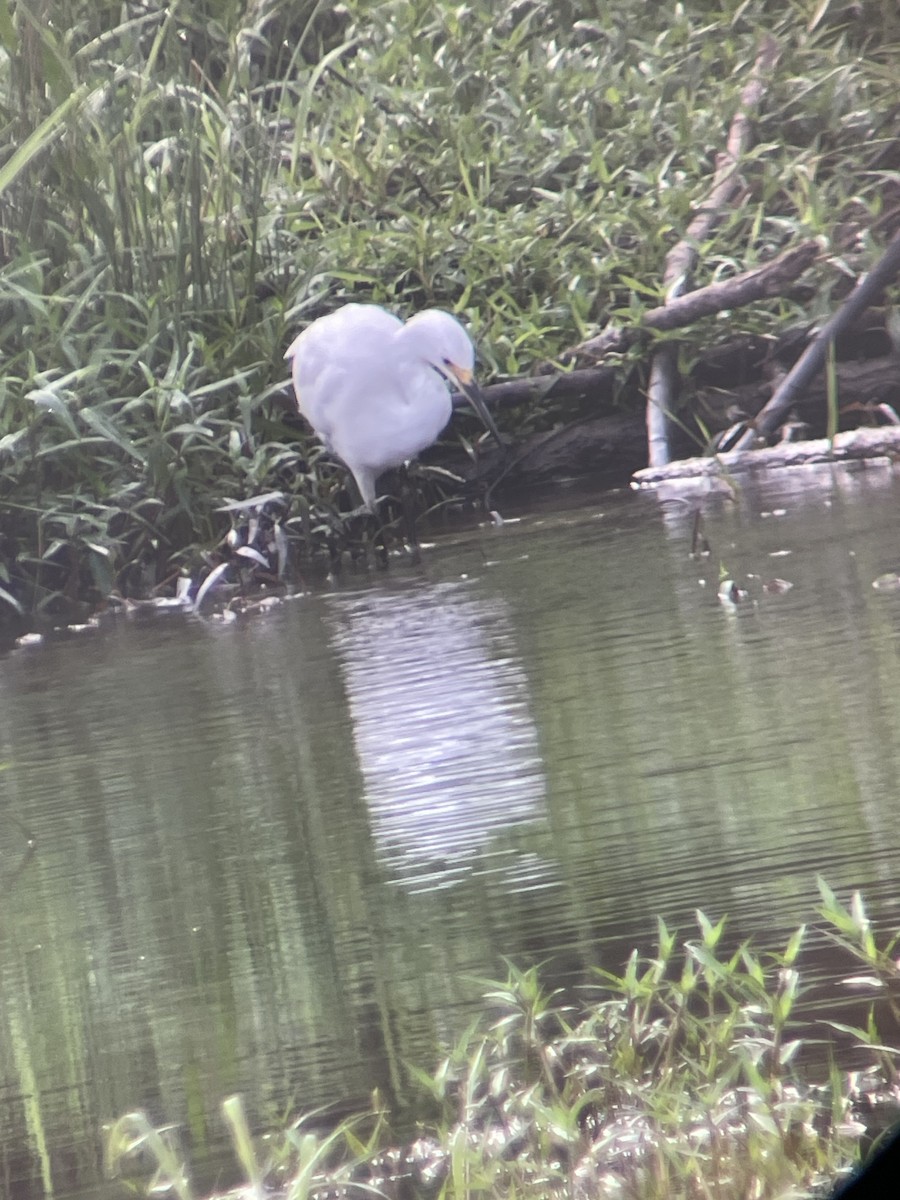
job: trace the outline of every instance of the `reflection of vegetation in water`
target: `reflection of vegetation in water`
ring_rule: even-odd
[[[417,1072],[422,1112],[430,1115],[414,1142],[399,1148],[382,1113],[375,1111],[322,1133],[306,1117],[273,1140],[264,1162],[252,1143],[238,1098],[226,1100],[224,1110],[238,1160],[257,1194],[266,1181],[294,1200],[323,1188],[371,1189],[388,1196],[439,1192],[444,1197],[533,1197],[718,1195],[723,1198],[807,1193],[846,1171],[866,1136],[876,1135],[857,1117],[857,1107],[877,1101],[896,1119],[900,1113],[896,1066],[900,1048],[886,1046],[878,1032],[878,1012],[898,1020],[900,971],[894,957],[900,933],[884,946],[877,943],[858,892],[846,908],[821,880],[822,908],[831,935],[868,974],[864,980],[879,993],[860,1028],[833,1024],[868,1054],[868,1069],[845,1077],[834,1062],[817,1077],[797,1064],[805,1039],[795,1035],[804,927],[791,936],[783,952],[757,956],[746,943],[729,954],[720,946],[725,920],[714,924],[698,911],[699,936],[676,948],[676,936],[660,921],[656,956],[646,959],[633,952],[621,977],[601,971],[596,997],[577,1010],[543,991],[537,969],[516,970],[484,997],[490,1014],[469,1030],[433,1075]],[[154,1130],[142,1113],[131,1113],[107,1131],[107,1165],[116,1173],[139,1151],[149,1154],[155,1168],[153,1186],[167,1185],[184,1198],[190,1195],[182,1161],[165,1130]]]
[[[186,0],[176,5],[30,0],[0,19],[0,103],[10,143],[21,147],[0,172],[3,224],[0,276],[0,500],[3,504],[0,616],[96,601],[114,588],[142,595],[200,564],[229,528],[220,504],[279,489],[300,496],[283,528],[298,549],[337,543],[347,533],[333,523],[341,472],[319,471],[315,451],[272,398],[285,376],[281,354],[299,324],[348,299],[367,299],[409,311],[432,303],[455,309],[471,325],[489,374],[520,374],[610,318],[628,321],[657,300],[663,255],[708,189],[711,164],[765,27],[780,41],[781,59],[756,122],[757,144],[745,166],[746,196],[704,247],[697,283],[728,275],[769,255],[794,236],[823,235],[856,270],[854,233],[877,222],[888,197],[899,17],[887,0],[854,21],[852,8],[771,5],[764,0],[659,7],[628,0],[587,13],[582,5],[535,0],[502,8],[413,0],[327,5]],[[738,332],[773,334],[800,313],[795,303],[777,299],[730,314],[728,321],[679,335],[687,355]],[[829,308],[832,273],[823,259],[802,308],[805,316]],[[519,429],[553,425],[561,413],[540,407],[512,418]]]

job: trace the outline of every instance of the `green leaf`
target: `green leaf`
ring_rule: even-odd
[[[101,551],[99,547],[89,546],[89,564],[93,580],[98,591],[104,596],[110,595],[114,587],[114,577],[110,566],[108,550]]]
[[[88,93],[87,87],[83,85],[69,95],[21,144],[0,169],[0,196],[10,186],[35,157],[39,154],[53,141],[61,124],[84,100]]]
[[[2,601],[12,608],[18,613],[22,615],[24,611],[18,600],[9,592],[4,588],[0,587],[0,601]]]
[[[708,948],[713,949],[717,946],[726,923],[727,918],[723,916],[714,926],[700,909],[694,911],[696,919],[700,927],[704,946]]]
[[[49,388],[38,388],[27,393],[26,398],[32,401],[37,408],[50,412],[61,421],[77,440],[80,436],[80,432],[66,403],[57,393]]]
[[[20,52],[19,39],[14,25],[8,0],[0,0],[0,43],[12,59]]]
[[[83,407],[79,412],[79,416],[93,431],[116,445],[131,457],[142,464],[147,465],[147,455],[136,446],[131,439],[120,432],[106,415],[91,407]]]
[[[803,941],[807,927],[803,925],[791,935],[787,946],[783,956],[783,961],[786,966],[792,966],[795,962]]]

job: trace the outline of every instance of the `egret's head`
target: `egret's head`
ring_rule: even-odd
[[[401,335],[412,353],[429,364],[462,392],[498,443],[502,446],[502,440],[482,395],[473,378],[475,351],[472,341],[464,327],[449,313],[439,310],[426,310],[413,316],[405,323]]]
[[[475,357],[474,347],[466,330],[451,314],[440,310],[426,310],[415,315],[406,322],[403,335],[405,340],[415,354],[451,381],[464,385],[472,379]]]

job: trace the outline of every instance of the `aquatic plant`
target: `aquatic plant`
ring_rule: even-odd
[[[234,1144],[254,1196],[265,1184],[290,1199],[341,1194],[503,1198],[635,1197],[644,1200],[713,1195],[724,1200],[822,1194],[879,1135],[870,1115],[880,1109],[900,1119],[899,1045],[886,1045],[878,1025],[898,1014],[900,975],[895,957],[900,934],[885,942],[875,936],[859,893],[846,906],[820,881],[825,930],[867,974],[846,980],[873,989],[860,1026],[830,1021],[817,1006],[815,1023],[802,1011],[803,983],[801,960],[807,929],[797,929],[780,952],[757,954],[747,942],[726,948],[726,923],[697,912],[698,934],[681,943],[660,919],[655,953],[648,958],[632,952],[622,973],[598,971],[591,987],[577,1001],[543,989],[540,969],[509,967],[508,978],[485,993],[485,1012],[431,1074],[412,1068],[421,1119],[414,1137],[401,1138],[380,1108],[317,1133],[307,1117],[264,1141],[251,1139],[238,1101],[226,1101]],[[151,1151],[157,1191],[165,1182],[185,1200],[183,1160],[141,1114],[128,1114],[109,1132],[107,1162],[119,1170],[136,1149]],[[853,1073],[840,1068],[837,1051],[820,1034],[830,1027],[866,1059]]]

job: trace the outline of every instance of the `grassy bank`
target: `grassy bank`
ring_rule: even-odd
[[[222,1106],[236,1156],[248,1182],[242,1196],[259,1195],[266,1186],[290,1200],[337,1195],[551,1200],[586,1196],[663,1200],[697,1197],[743,1200],[824,1195],[900,1116],[900,1044],[885,1044],[885,1030],[899,1028],[900,976],[895,956],[900,934],[887,944],[876,941],[859,894],[845,907],[821,881],[823,931],[840,945],[851,974],[845,982],[875,999],[859,1004],[859,1027],[836,1021],[818,1004],[814,1019],[802,1011],[805,928],[795,932],[781,953],[758,955],[748,944],[725,950],[724,925],[698,914],[698,933],[682,943],[660,922],[656,952],[646,959],[633,952],[622,975],[599,972],[594,985],[577,1006],[543,990],[538,970],[516,971],[485,996],[485,1012],[432,1075],[415,1071],[420,1121],[410,1137],[392,1130],[390,1115],[377,1109],[329,1129],[319,1113],[304,1117],[280,1134],[254,1140],[237,1096]],[[194,1196],[173,1130],[155,1130],[143,1113],[130,1113],[108,1130],[107,1163],[113,1174],[130,1170],[136,1154],[154,1167],[153,1188],[166,1186],[182,1200]],[[841,1060],[850,1054],[857,1069],[848,1075]]]
[[[0,4],[0,116],[6,150],[0,184],[0,618],[57,620],[88,611],[112,592],[147,596],[185,574],[196,580],[231,552],[222,538],[252,512],[223,506],[277,490],[286,498],[273,517],[294,570],[312,555],[347,544],[341,472],[325,465],[277,396],[285,380],[283,349],[302,323],[350,299],[373,300],[406,313],[433,303],[460,313],[476,336],[486,379],[525,372],[610,319],[628,320],[659,301],[663,258],[708,190],[713,163],[764,33],[777,37],[782,53],[761,106],[741,199],[704,247],[697,283],[726,278],[805,236],[823,238],[823,258],[793,296],[764,301],[679,334],[682,363],[741,331],[769,336],[821,316],[876,253],[898,200],[895,84],[900,54],[900,16],[890,0],[849,6],[801,0],[689,0],[681,5],[519,2],[464,5],[408,0],[333,5],[309,0],[184,0],[174,4],[73,0],[22,0]],[[574,416],[569,408],[535,405],[503,417],[514,435]],[[646,346],[637,346],[621,364],[621,403],[641,403]]]

